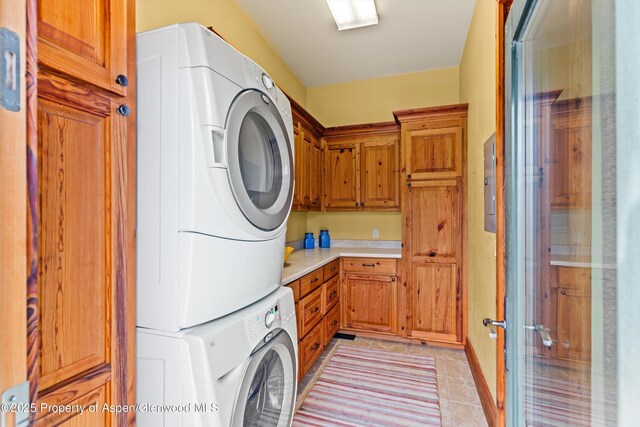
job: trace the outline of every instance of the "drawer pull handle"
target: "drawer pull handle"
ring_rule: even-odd
[[[311,309],[310,313],[313,314],[319,311],[321,309],[317,306],[316,306],[312,309]]]
[[[320,344],[316,342],[310,349],[311,352],[315,351],[319,348]]]
[[[337,320],[333,320],[333,321],[331,324],[332,329],[334,327],[338,324],[338,321]]]
[[[362,266],[365,267],[374,267],[377,265],[373,264],[369,264],[363,263]]]
[[[335,290],[331,292],[329,296],[330,301],[331,300],[337,295],[337,291]]]
[[[310,283],[313,284],[317,282],[318,282],[319,278],[316,277],[312,279]]]

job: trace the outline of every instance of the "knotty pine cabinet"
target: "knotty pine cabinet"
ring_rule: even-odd
[[[550,199],[552,208],[590,208],[591,204],[592,145],[591,98],[578,98],[555,101],[551,108],[551,136],[547,150],[547,162],[550,166]]]
[[[324,210],[399,210],[400,206],[399,172],[400,156],[399,131],[396,124],[382,123],[358,126],[351,126],[327,129],[325,133],[324,176]]]
[[[298,211],[321,210],[322,204],[322,180],[323,168],[321,136],[324,130],[323,126],[294,101],[290,99],[292,107],[294,134],[294,176],[295,182],[292,209]]]
[[[29,101],[29,109],[37,108],[37,122],[31,131],[37,134],[37,152],[31,152],[29,157],[33,172],[30,176],[30,200],[37,200],[38,206],[31,206],[30,229],[37,237],[29,240],[37,243],[30,281],[29,336],[29,379],[38,409],[43,403],[61,405],[131,405],[135,403],[135,87],[135,2],[131,0],[97,0],[85,1],[39,0],[36,8],[28,9],[30,25],[37,25],[37,75],[27,80],[37,81],[37,100]],[[69,414],[37,412],[34,423],[45,425],[134,425],[135,413],[114,414],[99,411]],[[82,20],[89,10],[93,11],[92,19]],[[36,28],[29,28],[35,39]]]
[[[402,276],[405,313],[405,335],[409,338],[462,346],[466,341],[466,282],[465,277],[466,223],[464,219],[466,122],[467,104],[393,112],[401,126],[402,164],[401,168],[403,233]]]
[[[355,258],[343,258],[342,263],[343,278],[342,289],[342,329],[350,330],[354,332],[360,331],[392,335],[398,334],[398,292],[397,261],[393,259]]]
[[[298,374],[298,380],[302,379],[306,373],[314,364],[326,345],[332,338],[339,328],[340,299],[340,260],[337,259],[317,269],[297,280],[287,285],[293,290],[297,321],[299,363]]]

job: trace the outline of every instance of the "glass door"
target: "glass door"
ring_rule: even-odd
[[[616,304],[616,269],[615,84],[615,53],[609,44],[613,43],[615,27],[611,21],[615,2],[611,0],[515,0],[509,16],[506,31],[507,128],[505,149],[507,244],[507,419],[510,426],[584,426],[615,425],[616,395]]]

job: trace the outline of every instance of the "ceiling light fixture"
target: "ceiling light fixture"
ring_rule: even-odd
[[[374,0],[326,0],[337,26],[339,31],[378,24],[378,17],[375,5]]]

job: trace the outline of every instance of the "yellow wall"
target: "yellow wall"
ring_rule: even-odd
[[[401,213],[390,212],[309,212],[307,215],[307,229],[317,237],[321,229],[328,229],[332,239],[349,240],[374,240],[372,237],[373,228],[378,228],[380,233],[379,238],[375,240],[401,240]]]
[[[181,22],[198,22],[205,26],[213,26],[230,44],[264,68],[284,91],[302,105],[306,106],[306,88],[281,59],[256,29],[253,23],[234,1],[230,0],[136,0],[136,31],[139,32]]]
[[[461,102],[469,102],[468,129],[468,200],[468,335],[476,353],[485,378],[494,397],[496,390],[496,341],[489,338],[486,328],[482,326],[481,321],[484,317],[494,317],[496,309],[496,234],[484,232],[483,181],[483,143],[494,133],[496,120],[495,49],[496,6],[495,0],[477,0],[460,67],[460,92]]]
[[[291,214],[287,223],[287,227],[286,240],[288,242],[300,240],[304,239],[304,234],[307,230],[307,212],[298,212],[294,211]]]
[[[307,88],[307,110],[326,127],[363,123],[393,121],[392,111],[402,109],[425,107],[459,103],[459,71],[458,67],[440,69],[388,77],[356,81],[325,86],[311,87]]]

